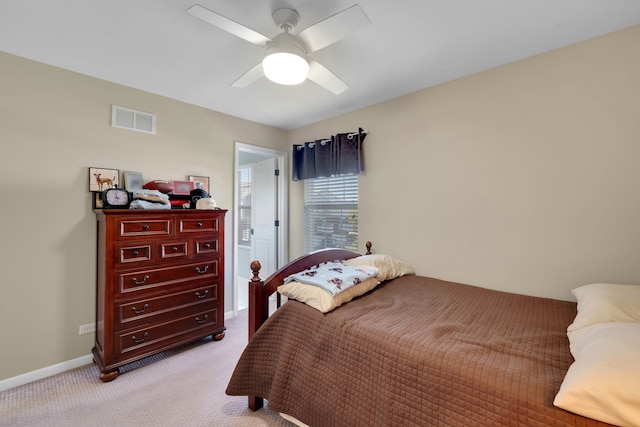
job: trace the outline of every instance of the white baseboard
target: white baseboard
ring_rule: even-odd
[[[3,391],[38,380],[82,366],[93,363],[93,355],[89,354],[81,357],[53,365],[33,371],[0,381],[0,391]]]
[[[39,369],[0,381],[0,392],[35,381],[82,366],[93,363],[93,355],[89,354],[84,356],[47,367]],[[225,313],[224,318],[227,320],[234,317],[233,311]]]

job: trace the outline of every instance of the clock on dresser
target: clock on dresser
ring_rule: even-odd
[[[93,354],[100,371],[100,379],[105,382],[113,380],[119,375],[121,366],[210,335],[215,341],[224,338],[224,217],[227,210],[147,210],[109,209],[94,211],[97,217],[98,237],[96,336]]]

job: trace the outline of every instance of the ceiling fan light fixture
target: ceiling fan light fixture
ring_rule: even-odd
[[[266,53],[262,62],[263,70],[266,77],[270,80],[278,84],[285,85],[294,85],[299,84],[306,80],[309,70],[309,62],[303,49],[295,38],[285,31],[285,32],[275,37],[273,42],[267,46]]]
[[[309,69],[309,64],[305,58],[292,53],[282,52],[266,55],[262,63],[265,76],[270,80],[278,84],[285,85],[295,85],[303,82],[307,77]]]
[[[234,81],[230,86],[244,88],[265,76],[276,83],[286,85],[295,85],[303,82],[307,79],[338,96],[350,87],[336,75],[317,61],[307,56],[334,43],[371,22],[360,6],[356,4],[315,23],[293,36],[291,32],[296,30],[300,21],[300,15],[296,10],[289,7],[283,7],[272,11],[273,22],[283,32],[272,38],[268,37],[220,14],[196,4],[186,10],[189,14],[255,45],[265,48],[262,62],[255,65]]]

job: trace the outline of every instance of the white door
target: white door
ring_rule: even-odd
[[[271,158],[252,164],[251,216],[251,226],[252,230],[251,243],[251,259],[260,261],[262,267],[259,277],[266,278],[276,271],[278,250],[277,245],[277,228],[276,224],[278,203],[277,196],[277,163],[275,158]]]

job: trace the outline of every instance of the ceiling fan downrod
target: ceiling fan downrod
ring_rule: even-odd
[[[285,32],[290,32],[294,30],[298,25],[300,20],[300,16],[296,10],[288,8],[281,8],[275,10],[272,14],[272,18],[274,22],[278,28]]]

